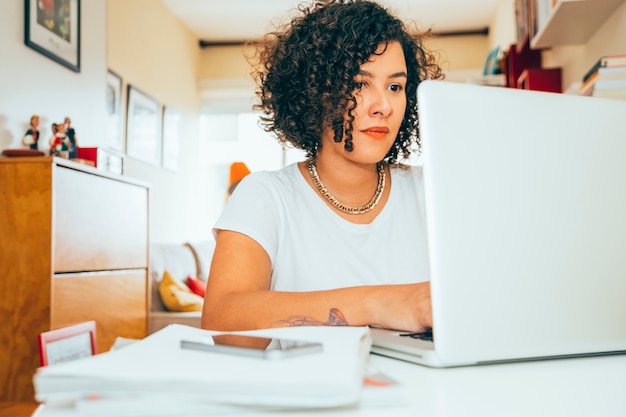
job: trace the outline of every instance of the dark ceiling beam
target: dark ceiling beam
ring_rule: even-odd
[[[484,27],[486,28],[472,30],[454,31],[439,32],[433,31],[433,34],[437,37],[441,37],[464,36],[487,36],[489,33],[489,27]]]
[[[202,48],[212,47],[235,46],[241,46],[245,44],[251,42],[255,42],[253,41],[239,41],[235,40],[217,41],[211,41],[199,40],[199,46]]]
[[[471,30],[456,31],[436,32],[434,30],[433,34],[437,37],[449,37],[472,36],[486,36],[490,33],[488,27],[484,27],[486,28]],[[232,40],[230,41],[213,41],[199,40],[199,44],[200,48],[214,47],[235,46],[241,46],[251,41]]]

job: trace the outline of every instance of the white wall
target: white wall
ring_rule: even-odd
[[[19,146],[21,139],[29,125],[30,116],[35,113],[40,115],[40,132],[44,138],[51,136],[50,123],[63,121],[65,116],[71,117],[80,144],[84,146],[96,146],[105,143],[104,128],[106,121],[105,96],[106,52],[106,0],[90,0],[81,2],[82,25],[81,30],[81,73],[74,72],[25,45],[24,40],[24,0],[2,0],[2,12],[0,16],[0,54],[2,61],[0,68],[0,149]]]
[[[509,45],[516,42],[516,25],[514,4],[514,0],[499,0],[494,18],[490,25],[489,32],[489,41],[492,48],[498,46],[504,50],[508,49]]]
[[[207,207],[210,190],[208,186],[212,178],[204,172],[203,163],[204,155],[198,152],[198,129],[199,95],[197,87],[197,70],[200,51],[197,39],[160,0],[108,0],[106,15],[108,20],[107,47],[107,66],[122,78],[125,103],[127,86],[132,85],[149,95],[163,105],[169,106],[181,112],[183,129],[180,146],[179,167],[177,171],[166,170],[160,165],[147,163],[132,157],[127,158],[127,175],[146,181],[151,182],[151,240],[155,242],[181,242],[207,239],[210,235],[213,222],[207,215]]]

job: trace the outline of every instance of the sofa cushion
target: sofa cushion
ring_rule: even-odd
[[[202,311],[203,298],[198,295],[193,293],[184,283],[176,279],[166,269],[159,285],[159,293],[164,304],[168,310],[180,312],[197,311]]]
[[[204,298],[206,290],[206,285],[205,281],[199,279],[191,276],[187,276],[186,283],[189,288],[193,293],[198,295],[199,296]]]
[[[192,252],[188,246],[181,244],[153,243],[150,247],[150,267],[152,294],[152,311],[165,311],[166,309],[162,302],[159,292],[159,284],[164,274],[166,269],[171,276],[183,283],[187,276],[196,276],[197,272],[196,261]]]

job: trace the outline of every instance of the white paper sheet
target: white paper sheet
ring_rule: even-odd
[[[62,403],[83,404],[95,416],[97,408],[94,398],[99,398],[102,405],[127,402],[156,404],[155,398],[167,395],[169,405],[202,403],[206,408],[230,405],[309,408],[334,407],[355,404],[359,401],[370,346],[369,331],[367,327],[297,327],[259,330],[240,333],[319,342],[324,346],[323,352],[279,360],[269,360],[198,351],[180,348],[180,340],[188,338],[196,338],[211,332],[181,325],[171,325],[156,333],[121,349],[83,359],[38,369],[34,379],[37,400],[52,405]]]

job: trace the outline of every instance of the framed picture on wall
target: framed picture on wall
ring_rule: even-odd
[[[107,142],[109,147],[123,152],[125,149],[125,144],[123,126],[122,95],[122,78],[112,71],[108,70],[106,80],[106,104],[108,120],[107,125]]]
[[[174,171],[177,171],[179,167],[179,162],[180,146],[182,135],[182,116],[181,112],[169,106],[163,106],[163,151],[162,164],[164,168]]]
[[[153,98],[129,84],[127,91],[127,156],[135,158],[153,164],[160,165],[161,161],[161,109],[159,103]]]
[[[80,0],[25,0],[25,44],[37,51],[57,62],[76,72],[80,72]]]

